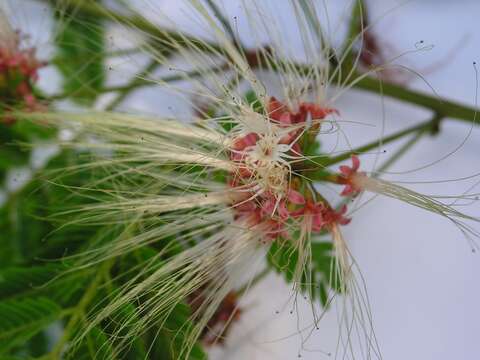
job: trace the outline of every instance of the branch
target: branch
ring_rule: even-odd
[[[54,6],[60,4],[65,4],[73,7],[92,16],[99,16],[111,21],[130,27],[136,28],[140,31],[145,33],[160,41],[162,45],[172,50],[179,46],[191,47],[193,43],[198,51],[224,53],[223,49],[217,44],[187,35],[180,32],[163,29],[149,22],[145,19],[139,16],[127,16],[119,14],[111,10],[106,9],[90,0],[38,0],[36,1],[48,2]],[[427,108],[442,116],[469,122],[471,122],[475,119],[478,109],[452,101],[441,99],[438,95],[433,96],[419,91],[411,90],[395,84],[382,82],[383,81],[358,73],[354,73],[353,78],[360,79],[353,82],[352,87],[363,90],[390,97],[397,100]],[[311,74],[311,68],[304,65],[296,64],[290,64],[302,73],[307,74]],[[280,71],[281,69],[278,65],[269,63],[267,67],[275,71]],[[346,79],[341,79],[338,83],[342,83]],[[239,49],[245,53],[247,49]],[[154,84],[144,83],[145,86]]]
[[[305,162],[313,167],[301,169],[302,173],[308,173],[307,177],[313,181],[324,180],[327,175],[328,178],[329,172],[324,168],[348,159],[355,154],[361,154],[376,148],[381,144],[387,144],[402,138],[410,134],[420,132],[422,133],[429,130],[435,133],[442,118],[440,115],[436,115],[431,120],[395,133],[388,136],[380,140],[377,140],[352,150],[333,157],[325,158],[325,155],[319,155],[319,160],[310,159]]]

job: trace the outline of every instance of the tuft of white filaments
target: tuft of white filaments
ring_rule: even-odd
[[[438,215],[447,219],[453,223],[465,236],[469,240],[472,247],[472,251],[478,250],[478,245],[474,239],[479,237],[480,233],[469,223],[476,223],[480,222],[479,218],[459,211],[453,207],[438,200],[433,197],[422,194],[390,182],[380,179],[366,176],[362,174],[354,177],[353,181],[356,186],[361,189],[396,199]]]

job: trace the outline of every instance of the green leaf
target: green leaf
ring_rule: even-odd
[[[57,265],[50,264],[45,266],[12,267],[0,270],[0,299],[4,299],[34,290],[39,290],[41,286],[43,286],[60,274],[60,271],[65,269],[65,267]]]
[[[14,140],[19,141],[30,142],[36,140],[45,140],[50,139],[56,135],[57,131],[55,128],[31,121],[27,121],[23,119],[20,119],[10,126]]]
[[[65,358],[69,359],[82,360],[89,360],[93,359],[98,360],[106,360],[117,359],[112,345],[107,335],[98,327],[93,327],[85,337],[85,339],[77,346],[76,346],[65,355]]]
[[[17,146],[10,144],[1,147],[0,150],[0,169],[6,171],[14,167],[21,166],[27,164],[29,160],[29,152],[20,150]]]
[[[249,90],[244,96],[246,101],[252,108],[255,112],[262,113],[264,112],[264,108],[261,102],[258,98],[256,94],[253,90]]]
[[[180,354],[184,354],[185,345],[187,341],[188,330],[191,326],[191,322],[190,317],[191,313],[189,305],[179,303],[172,311],[165,323],[162,329],[158,332],[154,333],[153,338],[155,339],[154,346],[154,353],[153,358],[160,360],[174,360],[178,359]],[[207,359],[207,355],[198,343],[193,346],[189,355],[189,360],[203,360]]]
[[[303,271],[301,282],[301,289],[302,293],[309,295],[312,300],[319,299],[323,306],[327,306],[328,300],[328,293],[330,289],[338,292],[341,288],[332,271],[335,267],[335,258],[333,254],[333,245],[329,242],[311,242],[311,262],[308,268]],[[285,242],[281,243],[273,242],[267,255],[268,264],[277,272],[283,275],[287,282],[292,282],[294,279],[295,271],[298,261],[298,253],[297,249]]]
[[[0,121],[0,186],[6,174],[9,169],[15,166],[21,166],[27,164],[30,156],[30,152],[23,149],[15,142],[17,141],[26,140],[26,139],[18,137],[12,125],[6,125]]]
[[[139,320],[136,311],[135,306],[131,304],[125,304],[116,313],[106,327],[107,332],[114,332],[118,329],[118,325],[121,324],[122,328],[118,336],[121,341],[130,336],[131,341],[126,348],[124,344],[120,345],[122,354],[122,359],[129,360],[146,359],[150,346],[146,344],[142,336],[136,336],[132,337],[130,332]],[[113,343],[115,347],[117,344]]]
[[[15,264],[33,261],[38,258],[47,259],[57,259],[72,253],[81,246],[85,246],[89,244],[85,239],[92,239],[93,235],[98,231],[98,227],[74,225],[62,227],[57,216],[58,212],[65,210],[65,203],[68,202],[70,208],[81,205],[90,201],[87,197],[73,196],[70,188],[41,180],[50,172],[50,181],[59,182],[53,175],[58,174],[58,169],[81,163],[81,158],[74,152],[66,151],[51,159],[47,167],[43,172],[37,173],[36,177],[19,192],[9,198],[7,202],[0,210],[0,261],[0,268]],[[82,186],[93,179],[93,175],[100,173],[81,172],[68,173],[64,170],[62,179],[71,186]],[[51,173],[52,169],[57,169],[57,173]],[[73,219],[62,219],[64,223]]]
[[[59,304],[65,306],[70,306],[81,295],[84,286],[90,273],[86,271],[66,272],[69,268],[62,264],[47,264],[43,265],[19,267],[10,267],[0,270],[0,300],[4,300],[29,296],[45,296]]]
[[[31,356],[38,357],[48,352],[49,344],[49,336],[46,331],[41,331],[31,338],[26,345],[28,352]]]
[[[57,52],[54,62],[64,77],[63,82],[63,89],[70,97],[78,103],[85,105],[91,105],[96,99],[100,91],[104,87],[105,77],[105,30],[102,18],[89,16],[79,11],[67,8],[66,14],[57,12],[57,22],[59,33],[56,38]]]
[[[8,300],[0,302],[0,338],[0,353],[5,352],[13,347],[25,342],[35,335],[41,330],[53,322],[61,317],[62,309],[56,303],[45,297],[36,297],[34,298],[28,298],[20,300]]]
[[[2,222],[0,220],[0,242],[10,243],[12,248],[16,253],[13,254],[15,262],[21,262],[34,256],[37,248],[39,248],[44,237],[50,230],[47,223],[33,218],[33,213],[38,216],[43,215],[40,208],[42,203],[33,198],[26,196],[18,196],[9,201],[5,209],[6,215]]]
[[[12,124],[7,125],[0,120],[0,186],[9,169],[16,167],[27,165],[30,159],[31,147],[25,144],[30,144],[37,140],[43,140],[51,138],[56,134],[56,130],[45,126],[39,125],[29,121],[24,121],[21,119]]]

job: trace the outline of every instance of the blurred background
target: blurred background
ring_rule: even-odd
[[[394,200],[378,197],[353,213],[353,222],[344,228],[344,233],[366,282],[377,338],[386,360],[416,359],[478,359],[480,355],[480,290],[477,276],[480,272],[479,255],[472,253],[468,242],[453,224],[437,216]],[[395,63],[409,68],[413,72],[401,72],[399,81],[412,88],[432,93],[432,89],[441,97],[472,105],[476,103],[478,81],[473,62],[480,62],[480,34],[477,21],[480,14],[480,1],[419,0],[415,1],[367,0],[372,28],[389,59],[399,56]],[[312,323],[310,304],[300,302],[291,315],[291,289],[280,276],[271,274],[242,301],[242,317],[234,326],[225,345],[211,349],[211,359],[295,359],[329,359],[327,353],[336,351],[337,321],[335,308],[331,309],[320,324],[320,329],[310,334],[299,331]],[[421,192],[434,195],[456,195],[475,188],[478,177],[459,180],[480,172],[479,151],[480,129],[463,122],[444,120],[439,136],[424,138],[382,177]],[[366,143],[378,137],[429,119],[428,111],[372,94],[351,89],[334,104],[340,110],[343,119],[353,122],[342,127],[352,147]],[[51,51],[52,21],[50,12],[39,2],[23,0],[7,0],[6,5],[14,25],[30,35],[41,56],[48,58]],[[186,103],[173,94],[154,87],[136,91],[121,105],[120,110],[187,117],[191,110]],[[185,15],[187,7],[178,0],[128,1],[155,22],[164,13],[182,29],[201,36],[201,30]],[[328,10],[330,33],[333,39],[344,34],[351,1],[318,0],[319,7]],[[140,55],[114,59],[109,65],[108,82],[113,85],[124,83],[145,60]],[[295,30],[295,22],[289,22],[288,0],[265,0],[263,5],[272,12],[268,14],[283,19],[280,30],[287,34]],[[243,40],[248,44],[247,20],[241,11],[242,1],[226,0],[220,3],[230,20],[235,20]],[[54,68],[41,69],[39,86],[47,92],[54,93],[59,89],[60,76]],[[9,173],[2,197],[21,185],[23,178],[28,178],[28,167],[19,167]],[[376,154],[362,156],[362,167],[373,170],[377,160],[386,158],[399,144],[383,148]],[[122,45],[122,30],[112,28],[109,40],[113,49]],[[46,146],[31,159],[32,166],[40,166],[42,159],[54,150]],[[474,215],[480,215],[480,205],[471,203],[464,211]],[[100,110],[111,94],[99,98],[94,106]],[[333,146],[337,138],[327,136],[323,141],[325,147]],[[69,109],[75,105],[64,103]]]

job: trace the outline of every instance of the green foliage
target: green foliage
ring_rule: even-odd
[[[186,337],[185,330],[189,328],[192,324],[189,318],[191,314],[190,309],[186,304],[178,304],[171,313],[162,329],[158,329],[156,334],[154,336],[158,337],[154,350],[156,355],[152,358],[164,360],[173,360],[178,359],[179,355],[185,350]],[[191,351],[189,359],[194,360],[202,360],[206,359],[206,355],[200,346],[196,344]]]
[[[112,345],[107,336],[100,327],[94,327],[89,332],[81,343],[73,348],[73,350],[67,352],[64,357],[67,358],[77,360],[88,360],[92,359],[99,360],[108,360],[116,358],[114,349],[113,349]]]
[[[63,264],[52,263],[34,266],[24,267],[18,266],[6,268],[0,271],[0,300],[12,299],[33,296],[45,296],[59,304],[66,307],[72,304],[72,300],[79,297],[85,285],[87,276],[90,275],[88,271],[78,272],[68,272],[69,268]]]
[[[63,88],[65,93],[69,95],[69,98],[83,105],[91,105],[96,99],[104,84],[106,76],[105,67],[105,32],[104,21],[98,17],[93,17],[71,8],[66,8],[65,13],[57,11],[57,26],[60,31],[56,38],[57,54],[54,61],[63,76]]]
[[[323,306],[328,306],[329,296],[329,290],[340,291],[340,284],[334,274],[335,264],[335,258],[333,252],[333,244],[329,242],[311,242],[311,262],[307,265],[302,274],[301,284],[300,288],[303,293],[308,295],[312,301],[319,299]],[[295,271],[298,261],[298,250],[284,241],[280,246],[276,241],[271,246],[267,256],[268,264],[278,273],[282,274],[288,283],[294,280]]]
[[[253,90],[249,90],[251,91],[247,91],[245,95],[244,94],[245,100],[251,107],[254,111],[260,113],[264,113],[265,110],[263,105],[259,99],[258,98],[256,94]]]
[[[15,267],[11,267],[0,270],[0,298],[1,300],[22,295],[34,291],[39,291],[41,286],[43,286],[60,274],[65,267],[55,264],[46,264],[41,266],[35,266],[27,268],[18,266]]]
[[[0,302],[0,317],[2,320],[0,323],[0,353],[5,352],[18,345],[26,341],[32,337],[45,327],[61,317],[62,310],[60,306],[46,297],[33,297],[20,300],[6,300]]]
[[[29,164],[31,149],[31,144],[35,142],[50,139],[57,133],[54,129],[31,123],[20,120],[8,125],[0,120],[0,186],[8,170],[14,167],[25,166]]]

